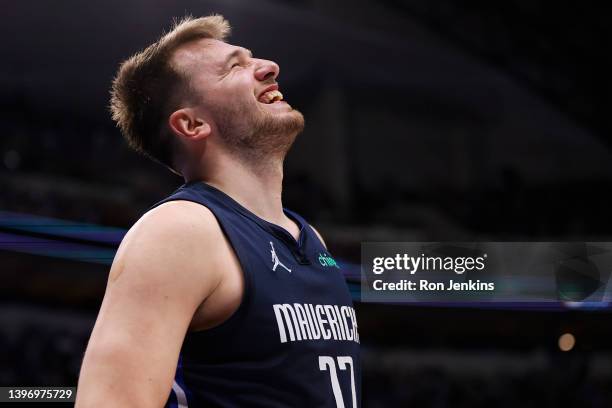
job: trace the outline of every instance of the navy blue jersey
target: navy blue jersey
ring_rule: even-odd
[[[189,182],[156,205],[173,200],[185,200],[202,204],[212,211],[236,254],[246,281],[241,305],[225,322],[211,329],[187,333],[183,343],[168,407],[359,407],[361,398],[360,386],[361,382],[358,326],[350,295],[339,265],[325,248],[311,227],[297,214],[285,209],[285,214],[298,224],[300,231],[298,240],[281,227],[263,220],[217,189],[202,182]]]

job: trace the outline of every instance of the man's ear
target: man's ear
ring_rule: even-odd
[[[208,137],[211,132],[211,126],[206,120],[193,109],[189,108],[183,108],[174,112],[169,116],[168,123],[169,127],[176,135],[184,137],[190,140],[197,140]]]

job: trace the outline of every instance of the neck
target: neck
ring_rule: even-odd
[[[267,221],[281,225],[285,223],[287,218],[283,211],[282,198],[283,162],[282,158],[269,159],[265,161],[253,162],[243,160],[226,152],[218,152],[213,159],[207,157],[207,162],[203,163],[194,171],[183,173],[186,181],[201,180],[224,192],[250,211]]]

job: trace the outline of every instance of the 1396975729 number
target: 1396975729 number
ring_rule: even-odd
[[[73,390],[69,388],[40,388],[29,387],[25,388],[12,388],[7,390],[8,399],[13,400],[29,400],[33,399],[46,400],[63,400],[70,399],[73,395]]]

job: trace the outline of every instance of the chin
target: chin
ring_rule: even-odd
[[[262,121],[265,125],[264,128],[266,128],[268,132],[275,133],[289,133],[300,132],[304,126],[304,118],[301,112],[292,108],[288,108],[291,110],[280,112],[266,112]]]
[[[285,114],[283,119],[284,125],[289,133],[296,133],[294,134],[300,133],[303,129],[305,124],[303,115],[299,111],[295,110],[291,110]]]

